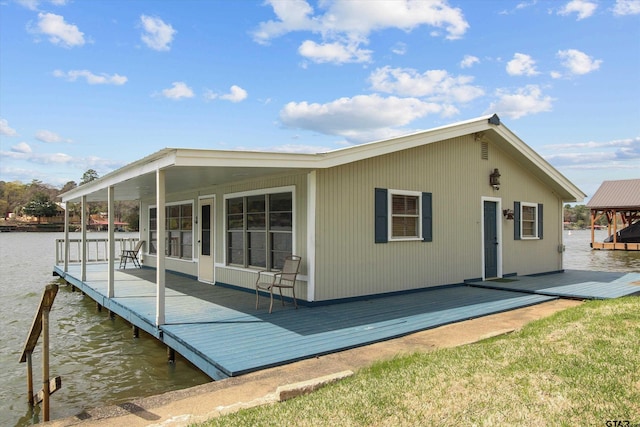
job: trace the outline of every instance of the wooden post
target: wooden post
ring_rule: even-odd
[[[50,406],[49,373],[49,307],[44,307],[42,314],[42,325],[43,347],[43,363],[42,367],[43,375],[43,421],[48,422],[50,419]]]
[[[168,362],[171,364],[175,363],[175,350],[169,347],[167,347],[167,350]]]
[[[593,248],[593,245],[595,241],[595,232],[596,210],[591,209],[591,248]]]
[[[27,374],[28,402],[30,407],[34,406],[33,378],[32,357],[32,352],[27,350],[26,354],[27,368]]]
[[[139,338],[139,328],[137,326],[133,325],[133,337],[135,338]]]

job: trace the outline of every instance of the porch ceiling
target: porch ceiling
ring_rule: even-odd
[[[300,172],[305,170],[292,168],[254,167],[213,167],[173,166],[165,169],[165,184],[167,193],[174,193],[195,188],[209,187],[263,177]],[[136,200],[156,197],[156,175],[154,171],[139,175],[114,184],[115,201]],[[102,188],[87,195],[87,201],[106,201],[108,195],[107,188]],[[74,203],[80,201],[80,197],[66,200]]]

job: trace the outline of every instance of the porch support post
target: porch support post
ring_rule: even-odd
[[[307,301],[311,302],[315,300],[315,261],[316,219],[316,171],[311,171],[307,176],[307,249]]]
[[[156,280],[157,291],[156,298],[156,327],[165,324],[165,267],[166,245],[166,218],[165,204],[166,200],[165,189],[165,171],[158,169],[156,172],[156,188],[157,210],[157,257]]]
[[[114,296],[115,254],[114,227],[114,217],[115,213],[114,204],[114,186],[109,186],[108,191],[108,254],[107,258],[108,262],[108,279],[107,298],[113,298]]]
[[[86,194],[81,199],[81,255],[81,281],[86,282],[87,262],[87,208],[88,210]]]
[[[70,251],[69,232],[69,207],[70,203],[67,201],[64,205],[64,273],[68,272],[69,260]]]

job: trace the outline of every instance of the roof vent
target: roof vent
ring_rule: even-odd
[[[488,152],[488,143],[483,141],[481,143],[481,159],[486,160],[488,160],[489,153]]]

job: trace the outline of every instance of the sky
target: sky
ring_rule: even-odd
[[[316,153],[411,133],[496,113],[509,128],[589,196],[606,180],[640,178],[640,0],[494,0],[211,0],[149,1],[133,0],[0,0],[0,180],[29,183],[36,179],[60,188],[69,181],[80,181],[84,172],[93,168],[100,176],[166,147]]]

